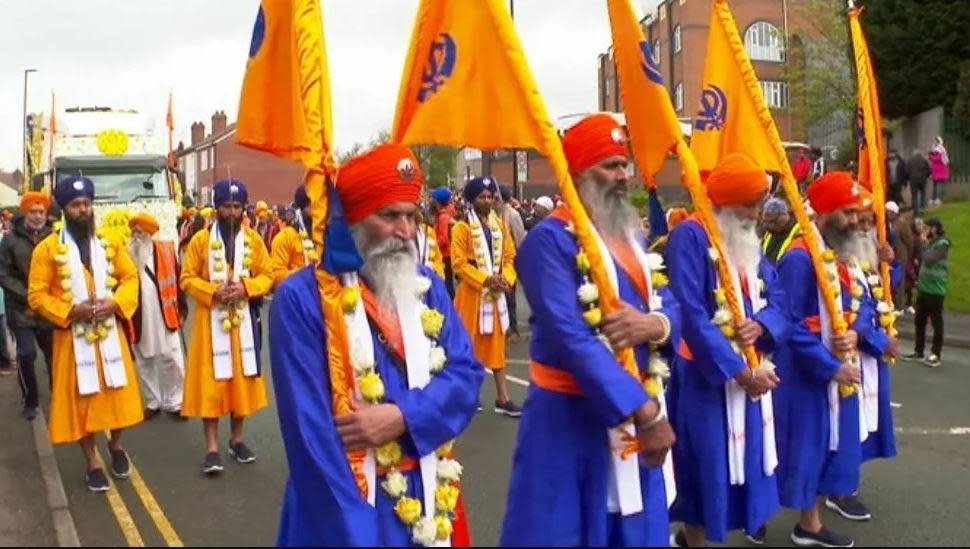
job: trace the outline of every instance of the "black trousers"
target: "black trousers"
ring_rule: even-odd
[[[48,387],[50,388],[52,381],[51,373],[52,351],[52,330],[48,329],[22,328],[13,328],[17,349],[18,373],[25,408],[36,408],[39,404],[39,395],[35,364],[37,356],[37,347],[39,346],[44,355],[48,378]]]
[[[506,294],[507,307],[509,316],[509,327],[510,333],[518,334],[519,333],[518,329],[517,314],[516,315],[517,307],[517,282]]]
[[[934,332],[931,349],[931,353],[940,356],[942,348],[944,328],[943,319],[943,305],[945,296],[928,294],[920,292],[917,298],[915,309],[915,352],[922,355],[925,347],[926,325],[927,318],[932,324]]]
[[[445,277],[444,277],[447,290],[452,299],[454,299],[455,292],[454,287],[454,276],[451,258],[449,257],[443,257],[444,268],[445,272]]]

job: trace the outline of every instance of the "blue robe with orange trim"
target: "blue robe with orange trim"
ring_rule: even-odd
[[[270,332],[273,378],[280,423],[290,471],[286,486],[277,544],[283,546],[413,546],[408,527],[401,522],[393,510],[394,502],[378,485],[374,508],[360,494],[335,425],[331,405],[330,378],[327,365],[326,335],[317,282],[312,268],[306,267],[287,277],[277,290],[270,314]],[[432,280],[427,305],[445,314],[445,320],[439,341],[446,351],[447,365],[424,389],[408,389],[406,374],[399,370],[375,333],[373,339],[376,367],[385,385],[386,401],[399,405],[407,425],[407,431],[399,440],[405,455],[414,458],[431,453],[442,444],[456,437],[466,428],[476,411],[479,388],[485,374],[481,365],[473,356],[469,339],[442,280],[428,268],[420,266],[420,273]],[[420,469],[404,472],[408,482],[407,496],[421,499],[422,485]]]
[[[877,359],[879,384],[878,397],[878,429],[874,432],[870,432],[867,439],[862,444],[862,462],[878,458],[891,458],[897,454],[892,413],[890,400],[891,392],[889,367],[883,357],[888,349],[890,340],[888,334],[879,324],[877,311],[878,301],[867,291],[862,301],[862,307],[866,309],[867,323],[858,322],[853,326],[859,333],[859,350]]]
[[[804,245],[795,244],[779,259],[777,270],[788,297],[788,310],[794,329],[789,344],[774,356],[781,382],[775,392],[776,432],[779,455],[778,482],[782,506],[798,509],[808,509],[814,506],[818,495],[847,495],[858,488],[862,455],[859,428],[859,395],[840,399],[839,428],[839,442],[837,451],[829,451],[830,413],[826,386],[840,368],[841,361],[823,345],[819,329],[819,310],[818,287],[811,259]],[[865,326],[872,323],[873,308],[871,302],[862,301],[858,316],[851,328],[860,333],[860,349],[865,345]],[[850,311],[851,298],[848,275],[841,267],[840,279],[843,311]]]
[[[608,429],[617,426],[649,399],[640,382],[627,373],[583,319],[577,293],[581,279],[576,267],[577,241],[565,228],[565,222],[551,216],[530,230],[518,253],[516,268],[532,311],[530,353],[532,360],[570,373],[583,392],[581,397],[546,390],[531,383],[523,406],[500,543],[504,546],[657,546],[668,544],[668,514],[663,476],[660,468],[639,467],[644,511],[625,517],[607,512],[610,455]],[[645,313],[649,303],[640,296],[629,276],[616,264],[620,298]],[[661,310],[672,322],[671,342],[679,338],[679,315],[675,299],[667,289],[659,290],[664,306]],[[645,373],[649,358],[648,345],[635,347],[636,361]],[[662,353],[670,359],[673,352],[672,344],[663,346]]]
[[[678,225],[671,233],[666,252],[673,292],[680,306],[684,345],[676,361],[676,387],[671,390],[672,400],[677,402],[674,424],[678,438],[675,448],[675,466],[678,494],[671,511],[672,520],[705,527],[707,540],[724,542],[728,531],[742,528],[754,533],[769,520],[779,508],[776,475],[765,475],[763,463],[764,427],[760,403],[747,398],[745,424],[745,484],[730,486],[728,460],[728,437],[725,384],[746,367],[744,359],[733,350],[728,340],[711,321],[717,309],[714,296],[717,280],[715,265],[708,257],[709,237],[698,221],[688,220]],[[786,310],[786,298],[773,267],[763,257],[759,266],[759,278],[764,282],[767,305],[753,317],[751,302],[747,295],[743,296],[746,315],[762,324],[764,334],[755,345],[760,353],[772,353],[787,342],[791,329]]]

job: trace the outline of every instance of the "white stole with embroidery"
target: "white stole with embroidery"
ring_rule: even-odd
[[[231,346],[231,331],[223,330],[220,306],[213,304],[210,310],[210,330],[212,341],[212,355],[215,380],[228,380],[233,378],[233,370]],[[239,332],[243,374],[247,377],[257,376],[258,372],[254,336],[248,302],[236,311],[240,321]],[[211,281],[221,283],[227,280],[226,270],[216,271],[215,266],[215,254],[211,253],[213,243],[223,244],[218,223],[213,223],[210,232],[210,251],[208,255],[208,267]],[[248,271],[242,265],[245,247],[244,240],[245,229],[241,226],[234,240],[233,275],[233,281],[239,281]],[[226,264],[225,269],[230,268]]]
[[[493,243],[490,248],[484,234],[483,223],[473,209],[469,209],[468,221],[472,231],[477,266],[490,276],[494,274],[501,275],[502,252],[504,244],[503,240],[504,236],[497,215],[491,211],[487,219]],[[488,335],[494,333],[494,320],[497,309],[503,333],[507,332],[509,325],[509,317],[506,298],[504,293],[493,298],[492,291],[484,287],[479,299],[480,304],[479,313],[479,332],[483,335]],[[498,250],[498,257],[493,257],[492,250]],[[475,233],[481,231],[481,238],[475,238]]]

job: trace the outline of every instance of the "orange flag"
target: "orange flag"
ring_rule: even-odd
[[[649,183],[661,168],[667,156],[683,138],[681,127],[672,105],[653,51],[643,32],[629,0],[607,0],[613,39],[613,50],[615,55],[627,127],[631,142],[631,148],[639,166]]]
[[[735,152],[744,152],[766,170],[781,173],[790,168],[784,150],[776,148],[773,139],[781,142],[764,98],[754,70],[747,55],[733,16],[725,0],[715,0],[712,5],[707,51],[699,108],[693,121],[691,147],[701,170],[712,170],[724,155]],[[765,130],[770,126],[774,133]]]
[[[170,132],[174,130],[173,100],[173,96],[171,92],[170,92],[166,117],[166,126]]]

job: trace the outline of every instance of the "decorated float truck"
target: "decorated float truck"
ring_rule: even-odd
[[[49,118],[45,119],[43,155],[40,168],[32,181],[33,188],[51,189],[54,182],[81,174],[95,182],[95,205],[96,227],[109,239],[127,240],[129,233],[127,224],[130,216],[140,212],[148,212],[158,220],[160,229],[155,239],[177,243],[177,223],[181,201],[181,187],[175,174],[168,166],[168,149],[164,134],[156,129],[153,119],[134,110],[121,110],[106,107],[70,108],[56,113],[53,132]]]

